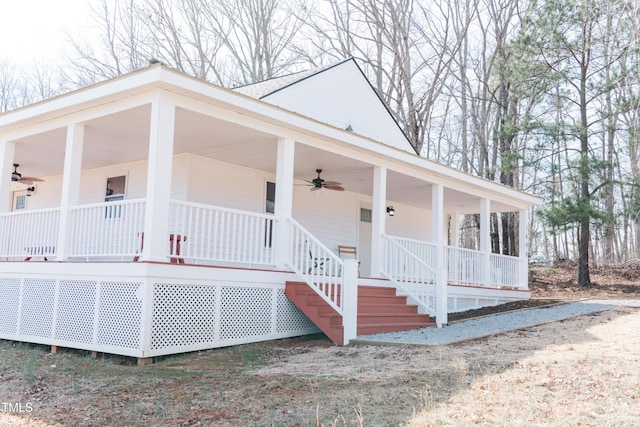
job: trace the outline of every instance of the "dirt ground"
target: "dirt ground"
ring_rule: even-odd
[[[319,335],[205,351],[156,359],[155,364],[139,368],[133,359],[107,355],[101,360],[93,360],[87,352],[68,350],[52,356],[48,347],[0,340],[0,426],[400,426],[535,425],[640,426],[640,309],[620,308],[457,344],[442,346],[358,346],[336,347]],[[533,268],[531,273],[532,301],[529,305],[588,298],[605,299],[640,299],[640,280],[625,268],[593,270],[594,285],[585,289],[576,285],[573,265],[556,268]],[[488,309],[462,314],[460,318],[488,314]],[[522,308],[513,304],[499,310]]]

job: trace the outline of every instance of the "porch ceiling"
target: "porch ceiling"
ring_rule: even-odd
[[[247,127],[194,112],[178,108],[176,114],[174,153],[191,153],[272,173],[276,172],[276,136]],[[150,105],[143,106],[89,120],[85,124],[85,143],[83,151],[83,169],[88,169],[143,160],[148,157]],[[321,168],[324,179],[342,182],[347,191],[372,196],[373,167],[369,163],[300,143],[296,145],[294,177],[301,180],[310,180],[316,177],[315,169]],[[16,140],[15,162],[20,164],[20,172],[25,175],[46,177],[63,174],[66,130],[62,127]],[[387,182],[387,195],[389,202],[431,209],[431,183],[389,170]],[[445,188],[445,212],[479,213],[480,200],[478,196]],[[492,211],[511,211],[515,208],[497,203],[491,203]]]

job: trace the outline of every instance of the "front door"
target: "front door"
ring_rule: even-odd
[[[371,247],[372,241],[371,237],[372,233],[372,205],[364,203],[360,203],[359,212],[358,242],[357,247],[357,256],[360,262],[359,272],[363,276],[370,276],[371,272]]]

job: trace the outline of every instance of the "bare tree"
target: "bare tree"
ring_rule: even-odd
[[[69,42],[72,48],[72,53],[68,54],[68,61],[71,66],[66,72],[67,79],[74,82],[78,86],[84,86],[137,69],[146,64],[149,59],[142,51],[140,41],[144,39],[140,26],[141,17],[137,16],[137,0],[101,0],[98,4],[92,7],[93,18],[97,27],[99,35],[97,40],[78,38],[69,38]]]
[[[94,17],[100,29],[100,37],[97,44],[82,40],[73,40],[74,54],[71,60],[78,84],[85,84],[133,70],[145,65],[151,60],[157,60],[194,76],[228,86],[249,83],[270,78],[289,70],[300,60],[295,49],[296,36],[303,23],[304,15],[300,13],[292,13],[287,2],[272,0],[224,0],[213,2],[203,2],[196,0],[101,0],[100,6],[94,10]]]
[[[21,85],[17,68],[13,65],[6,62],[0,62],[0,112],[4,112],[13,109],[22,105],[19,100],[18,94]]]
[[[437,1],[426,3],[407,0],[326,0],[319,3],[311,13],[309,23],[305,29],[306,41],[319,55],[335,58],[354,57],[362,64],[377,92],[390,107],[417,153],[432,156],[430,147],[424,147],[425,141],[429,141],[429,132],[441,133],[445,129],[432,127],[432,114],[441,107],[438,103],[448,78],[452,72],[454,60],[464,41],[464,34],[474,13],[475,0],[462,3],[472,12],[460,13],[461,8],[457,2]]]

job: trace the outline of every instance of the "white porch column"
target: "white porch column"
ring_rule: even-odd
[[[12,165],[14,161],[15,147],[15,143],[4,140],[0,140],[0,209],[0,213],[10,212],[12,202],[10,193],[11,183],[11,173],[13,169]]]
[[[528,209],[521,209],[519,212],[519,257],[520,261],[519,278],[519,284],[522,289],[528,289],[528,248],[527,231],[529,220],[529,213]]]
[[[487,197],[480,200],[480,249],[483,258],[481,272],[482,277],[480,278],[483,285],[488,286],[490,282],[491,272],[491,266],[490,257],[491,251],[490,228],[490,201]]]
[[[295,141],[291,139],[282,138],[278,140],[277,153],[276,179],[274,216],[276,220],[275,235],[275,248],[276,252],[275,257],[276,266],[280,269],[284,269],[289,259],[291,249],[290,244],[291,228],[288,220],[292,218],[293,200],[295,145]]]
[[[142,253],[142,260],[149,261],[166,261],[168,257],[169,237],[169,224],[170,202],[172,182],[172,170],[175,118],[175,105],[168,99],[159,94],[152,103],[150,122],[150,134],[145,213],[144,240],[144,245]]]
[[[371,255],[371,277],[382,277],[382,271],[384,263],[384,251],[382,237],[385,232],[386,211],[387,167],[374,166],[373,179],[373,195],[372,218]]]
[[[436,290],[436,321],[438,328],[448,323],[448,318],[447,309],[448,301],[447,284],[448,280],[444,257],[444,234],[442,231],[444,227],[444,188],[442,184],[433,184],[431,188],[432,194],[431,206],[432,208],[431,215],[432,229],[432,241],[435,246],[435,263],[434,267],[436,280],[435,286]]]
[[[343,299],[343,345],[347,345],[351,339],[355,339],[357,337],[358,293],[358,261],[354,259],[344,260],[343,281],[344,290],[342,295]]]
[[[72,124],[67,127],[64,167],[62,185],[62,191],[60,204],[59,227],[59,232],[56,251],[56,259],[59,261],[64,260],[68,257],[70,241],[70,231],[72,227],[71,218],[71,209],[78,204],[81,178],[81,173],[83,150],[85,128],[84,124]]]

